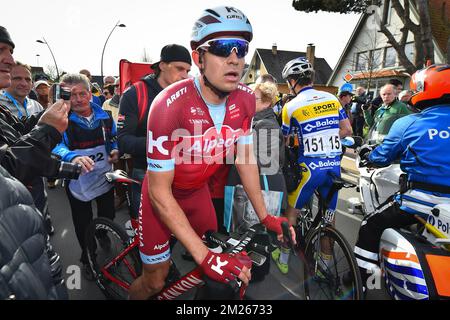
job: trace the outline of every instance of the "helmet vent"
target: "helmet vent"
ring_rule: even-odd
[[[211,13],[211,14],[216,16],[216,17],[220,18],[220,15],[215,11],[211,9],[204,10],[207,12]]]
[[[216,23],[220,23],[220,21],[214,17],[209,15],[204,17],[203,17],[198,21],[200,21],[206,25]]]

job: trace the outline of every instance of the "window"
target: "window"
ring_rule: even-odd
[[[392,47],[388,47],[385,49],[385,53],[384,68],[393,67],[396,65],[397,54],[394,48]]]
[[[412,62],[414,62],[415,54],[415,49],[414,44],[412,41],[411,43],[407,43],[405,46],[405,53],[408,59]]]
[[[383,49],[377,49],[371,51],[371,69],[373,70],[381,68],[382,62]]]
[[[386,24],[384,25],[389,25],[391,21],[392,11],[393,10],[391,1],[390,0],[386,0],[384,3],[383,12],[383,18],[382,23]]]
[[[367,69],[368,61],[368,52],[359,52],[361,53],[357,53],[356,58],[355,71],[360,71],[365,70]]]

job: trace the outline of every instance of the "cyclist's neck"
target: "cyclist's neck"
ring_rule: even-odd
[[[219,105],[224,103],[228,97],[228,95],[224,96],[213,91],[211,87],[207,85],[203,76],[201,76],[196,79],[198,82],[200,86],[199,87],[200,93],[202,97],[207,103],[215,105]]]
[[[295,95],[297,95],[304,91],[308,90],[313,88],[312,84],[308,84],[310,85],[300,86],[302,85],[296,85],[294,89],[293,90]]]

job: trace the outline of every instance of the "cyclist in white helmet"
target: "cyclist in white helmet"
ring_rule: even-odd
[[[331,187],[332,180],[328,172],[332,172],[340,178],[340,156],[342,152],[340,140],[341,138],[352,134],[352,128],[345,112],[338,100],[333,94],[324,91],[314,90],[313,85],[315,71],[307,59],[303,57],[299,57],[288,62],[283,70],[282,75],[287,82],[292,94],[297,96],[284,106],[282,112],[282,130],[284,135],[296,134],[299,143],[298,152],[298,161],[302,175],[302,179],[296,190],[289,194],[288,199],[290,209],[287,210],[287,216],[292,221],[296,214],[296,210],[292,210],[292,208],[301,209],[312,197],[316,188],[325,199]],[[334,220],[334,213],[336,209],[338,195],[336,193],[330,202],[327,213],[331,220]],[[325,248],[322,248],[323,261],[330,261],[331,257]],[[272,255],[276,261],[280,253],[278,249]],[[281,266],[278,260],[279,269],[286,269],[288,266]]]
[[[246,191],[260,220],[270,230],[282,235],[281,223],[284,219],[268,215],[260,189],[258,168],[253,153],[251,125],[256,105],[255,95],[249,88],[239,83],[243,71],[249,43],[252,39],[252,27],[246,16],[236,8],[224,6],[205,10],[194,26],[191,40],[192,58],[200,70],[201,77],[181,81],[163,90],[154,100],[149,113],[147,131],[147,173],[143,183],[139,223],[140,255],[143,262],[143,274],[130,286],[130,299],[146,299],[162,290],[170,267],[170,249],[169,240],[172,233],[180,241],[208,277],[219,282],[227,283],[238,278],[247,284],[250,279],[251,260],[243,256],[210,252],[201,239],[206,230],[217,229],[216,217],[207,184],[209,178],[224,167],[226,160],[233,160],[235,145],[237,149],[236,164]]]

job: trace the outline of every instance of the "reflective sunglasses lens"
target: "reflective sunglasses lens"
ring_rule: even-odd
[[[213,54],[219,56],[224,57],[228,57],[235,48],[238,58],[244,58],[248,52],[248,42],[243,40],[233,39],[222,39],[224,40],[219,39],[219,40],[210,41],[208,51]]]

